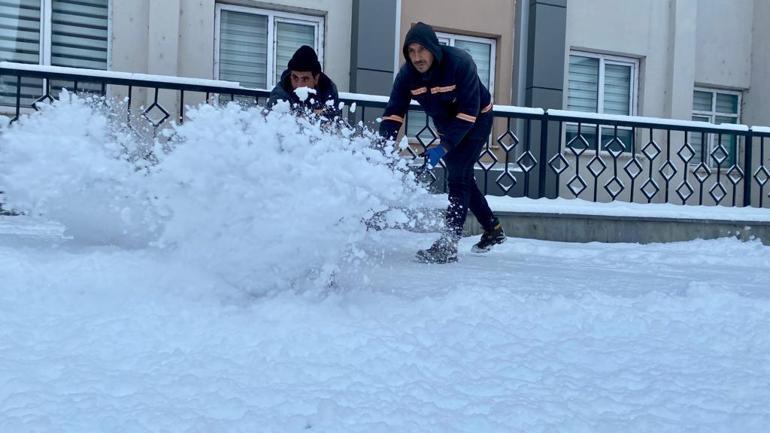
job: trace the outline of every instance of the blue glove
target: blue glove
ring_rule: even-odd
[[[431,167],[435,167],[438,163],[441,158],[446,154],[446,149],[440,145],[429,149],[425,152],[425,156],[428,161],[428,165]]]

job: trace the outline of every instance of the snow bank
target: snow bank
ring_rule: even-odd
[[[147,161],[139,157],[149,151],[136,132],[112,118],[120,109],[113,110],[95,99],[77,97],[64,91],[60,100],[50,105],[40,104],[40,112],[20,117],[18,123],[4,129],[0,135],[0,190],[4,191],[7,207],[56,220],[66,226],[66,234],[84,243],[115,244],[126,246],[145,246],[157,233],[159,227],[144,182],[142,169]]]
[[[394,157],[390,148],[382,151],[373,148],[369,134],[357,134],[350,129],[320,124],[314,120],[287,114],[285,105],[263,117],[258,108],[244,110],[234,104],[222,109],[205,105],[189,112],[190,121],[174,129],[174,150],[162,158],[152,182],[161,206],[172,213],[161,239],[163,245],[175,245],[184,259],[216,270],[233,285],[256,292],[288,285],[298,288],[331,284],[342,268],[366,263],[372,252],[370,248],[376,239],[366,228],[365,220],[374,214],[392,208],[411,208],[419,206],[426,192],[418,186],[402,160]]]
[[[7,207],[62,223],[66,235],[83,244],[164,249],[179,260],[214,271],[233,286],[257,294],[278,289],[303,289],[333,285],[337,274],[374,260],[378,256],[377,233],[368,232],[364,221],[381,212],[390,213],[392,222],[403,225],[404,214],[414,215],[427,194],[391,147],[377,148],[370,132],[341,125],[322,124],[313,116],[295,117],[284,103],[265,116],[260,107],[245,109],[233,103],[225,107],[204,105],[188,110],[190,121],[165,131],[167,140],[148,142],[124,121],[125,116],[105,102],[64,94],[62,99],[6,128],[0,139],[0,190],[5,190]]]

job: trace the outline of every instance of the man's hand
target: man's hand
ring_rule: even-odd
[[[436,166],[441,158],[446,154],[446,149],[440,145],[429,149],[424,154],[428,161],[428,164],[431,168]]]

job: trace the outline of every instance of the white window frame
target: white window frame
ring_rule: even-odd
[[[40,8],[40,48],[38,65],[45,66],[51,66],[52,44],[52,6],[53,0],[41,0]],[[112,71],[113,29],[113,20],[112,13],[114,0],[107,0],[107,71]],[[35,109],[27,107],[20,107],[20,113],[31,113]],[[41,90],[45,91],[44,87],[47,79],[40,79],[44,81]],[[107,95],[111,94],[111,89],[108,85],[107,90]],[[3,109],[13,106],[0,104]],[[86,68],[77,68],[80,69],[88,69]]]
[[[214,68],[213,75],[215,79],[219,80],[220,60],[220,42],[221,20],[222,11],[232,11],[268,17],[268,25],[267,81],[266,90],[270,90],[277,84],[275,80],[276,72],[275,68],[277,55],[276,48],[277,43],[276,36],[276,23],[280,22],[315,26],[314,40],[315,50],[319,57],[319,61],[324,69],[324,16],[308,15],[251,7],[225,4],[217,4],[215,12],[214,57]]]
[[[695,86],[693,92],[697,91],[706,93],[710,93],[713,95],[712,102],[712,106],[710,111],[698,111],[693,108],[693,115],[698,116],[709,117],[711,123],[715,123],[716,116],[725,117],[732,117],[736,118],[736,124],[740,124],[741,115],[742,93],[741,91],[727,90]],[[737,106],[737,113],[732,113],[716,112],[716,94],[734,95],[738,97]]]
[[[567,55],[572,56],[572,55],[599,59],[599,76],[597,100],[597,114],[604,114],[604,95],[605,73],[605,66],[608,64],[627,66],[631,66],[631,76],[629,92],[630,92],[629,105],[629,116],[635,116],[637,111],[637,103],[639,83],[639,60],[632,57],[625,57],[614,55],[610,55],[584,51],[573,50]],[[567,76],[567,82],[569,79],[569,70]]]
[[[440,42],[442,41],[447,42],[447,45],[454,47],[457,40],[489,44],[490,46],[490,70],[489,89],[490,94],[494,95],[494,91],[496,64],[496,39],[490,38],[478,37],[442,32],[435,32]]]
[[[692,116],[708,117],[708,123],[716,124],[716,116],[735,118],[735,124],[740,124],[741,120],[742,95],[742,91],[728,90],[698,86],[693,87]],[[717,97],[718,94],[732,95],[737,97],[737,113],[726,113],[716,111]],[[694,92],[697,91],[712,94],[711,103],[711,111],[699,111],[694,109]],[[711,155],[718,143],[713,133],[706,133],[707,144],[706,159],[708,161],[707,165],[712,168],[717,166]],[[691,160],[690,165],[698,165],[703,161],[695,161]],[[737,151],[740,137],[736,137],[736,153]],[[737,160],[738,154],[732,156]],[[724,169],[727,167],[721,167]]]
[[[569,63],[569,56],[578,56],[599,59],[599,65],[597,103],[597,114],[604,114],[604,96],[605,74],[606,65],[612,65],[631,66],[631,77],[629,85],[629,112],[628,116],[637,116],[637,103],[639,84],[639,61],[637,58],[597,53],[588,51],[572,50],[568,54],[568,65]],[[604,148],[604,143],[601,142],[603,129],[615,129],[609,126],[599,126],[596,124],[582,123],[582,127],[596,128],[599,142],[599,148],[600,152],[607,152]],[[565,87],[567,90],[564,101],[566,109],[569,109],[568,105],[569,99],[569,68],[566,75],[567,85]],[[632,130],[632,128],[619,126],[617,130]],[[577,126],[577,123],[565,123],[569,126]],[[622,154],[630,153],[630,148]],[[624,143],[628,146],[630,143]]]
[[[40,31],[40,52],[38,64],[44,66],[51,66],[52,40],[52,6],[53,0],[41,0]],[[107,13],[108,17],[107,22],[107,70],[112,70],[112,43],[113,19],[112,21],[113,0],[107,0]]]

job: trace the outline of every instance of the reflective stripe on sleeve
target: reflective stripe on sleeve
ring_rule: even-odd
[[[386,116],[382,117],[382,120],[388,120],[395,121],[401,123],[405,122],[404,121],[404,118],[400,116],[394,115],[389,115],[391,116]]]
[[[468,122],[475,123],[477,117],[462,113],[459,113],[455,116],[460,119]]]

